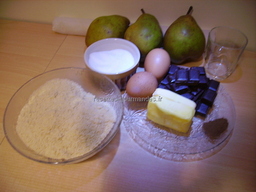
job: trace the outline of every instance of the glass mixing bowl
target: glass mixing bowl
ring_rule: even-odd
[[[13,95],[8,104],[5,111],[3,124],[5,136],[13,148],[22,155],[26,157],[35,161],[44,163],[53,164],[64,164],[75,163],[83,161],[89,158],[97,153],[105,147],[114,137],[119,128],[123,115],[123,104],[122,97],[120,91],[116,85],[109,78],[105,76],[92,71],[87,68],[62,68],[43,73],[33,78],[27,82]],[[107,101],[113,107],[116,114],[116,120],[113,126],[108,133],[94,149],[80,156],[68,159],[55,159],[40,155],[35,151],[31,150],[22,140],[17,133],[16,128],[18,117],[23,106],[27,103],[30,96],[33,92],[46,82],[56,78],[62,78],[66,79],[71,80],[77,83],[87,92],[94,94],[96,99],[97,97],[101,101]],[[97,134],[92,137],[97,137]]]

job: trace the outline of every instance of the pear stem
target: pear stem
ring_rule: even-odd
[[[146,14],[145,13],[144,9],[141,9],[142,14]]]
[[[186,14],[187,15],[191,15],[193,11],[193,6],[190,6]]]

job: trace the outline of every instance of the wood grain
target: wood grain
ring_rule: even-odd
[[[17,192],[15,191],[31,192],[50,191],[54,192],[59,191],[65,192],[88,191],[104,192],[123,191],[190,191],[194,192],[209,191],[256,191],[255,181],[256,177],[256,100],[256,52],[245,51],[241,61],[235,73],[222,83],[231,96],[235,105],[237,117],[234,132],[228,144],[220,152],[206,159],[199,161],[182,163],[165,160],[154,156],[144,150],[133,141],[122,125],[116,137],[104,150],[88,160],[77,164],[58,166],[37,163],[22,156],[13,149],[4,136],[2,127],[4,111],[8,102],[17,89],[28,80],[36,75],[52,69],[71,66],[76,67],[85,67],[83,60],[83,54],[85,50],[84,37],[63,35],[52,32],[51,25],[4,20],[0,20],[0,124],[1,128],[0,135],[0,191]],[[199,65],[199,62],[187,65]]]

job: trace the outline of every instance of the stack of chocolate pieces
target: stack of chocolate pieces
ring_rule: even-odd
[[[197,106],[196,109],[196,113],[203,116],[207,115],[209,110],[212,106],[217,95],[218,88],[220,83],[217,81],[207,78],[204,67],[194,67],[188,68],[180,67],[176,65],[171,65],[167,74],[164,79],[160,82],[159,87],[170,90],[196,102]]]

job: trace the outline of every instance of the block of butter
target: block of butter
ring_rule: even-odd
[[[149,100],[147,107],[147,118],[151,120],[156,123],[175,130],[185,133],[189,130],[190,127],[192,122],[192,118],[194,117],[196,104],[195,102],[180,95],[174,92],[165,89],[159,88],[157,88],[150,99]]]

